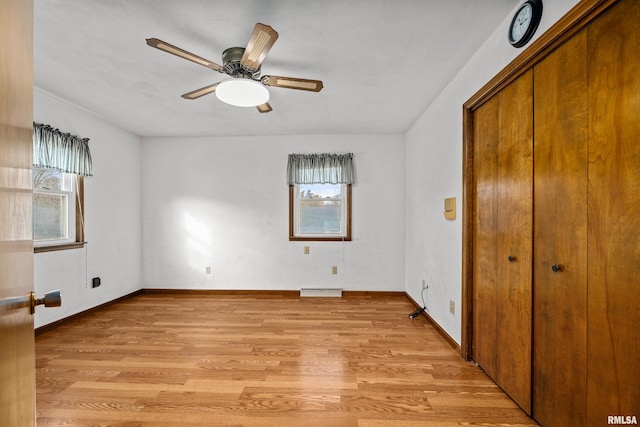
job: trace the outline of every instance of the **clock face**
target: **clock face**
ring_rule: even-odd
[[[532,17],[533,13],[531,5],[527,3],[520,10],[516,15],[513,23],[511,27],[511,40],[515,42],[520,41],[525,34],[532,22]]]
[[[542,12],[542,0],[527,0],[517,11],[514,16],[509,27],[508,38],[509,42],[515,47],[522,47],[531,39],[537,28],[541,18]]]

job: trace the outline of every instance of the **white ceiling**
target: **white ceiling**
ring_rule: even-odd
[[[404,133],[483,43],[518,5],[518,0],[186,0],[34,0],[34,83],[36,87],[92,111],[103,118],[140,136],[197,136],[361,133]],[[229,46],[245,46],[256,22],[271,25],[280,35],[262,65],[262,74],[324,80],[324,89],[318,93],[270,87],[272,112],[260,115],[255,108],[238,108],[219,102],[213,93],[196,100],[184,100],[179,95],[229,77],[146,45],[145,38],[156,37],[222,65],[221,52]]]

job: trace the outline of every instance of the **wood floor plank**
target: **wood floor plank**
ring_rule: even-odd
[[[531,426],[537,424],[524,413],[474,364],[464,361],[424,318],[410,320],[407,315],[415,307],[404,297],[373,298],[365,296],[299,299],[291,298],[181,294],[177,295],[143,294],[76,319],[36,337],[37,426],[182,427],[207,426],[244,427],[300,426],[309,427],[395,427],[483,425],[488,426]]]

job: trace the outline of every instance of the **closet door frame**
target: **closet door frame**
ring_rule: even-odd
[[[466,102],[463,106],[463,207],[462,284],[462,306],[461,356],[470,361],[473,357],[473,288],[474,230],[475,204],[474,177],[474,111],[512,82],[540,62],[548,55],[596,19],[620,0],[582,0],[562,18],[543,34]]]

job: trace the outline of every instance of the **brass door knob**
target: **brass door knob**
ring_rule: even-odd
[[[30,295],[30,308],[31,314],[35,314],[35,307],[39,305],[43,305],[46,307],[60,307],[62,303],[61,292],[60,290],[56,290],[45,293],[44,298],[38,298],[35,296],[35,292],[32,291]]]

